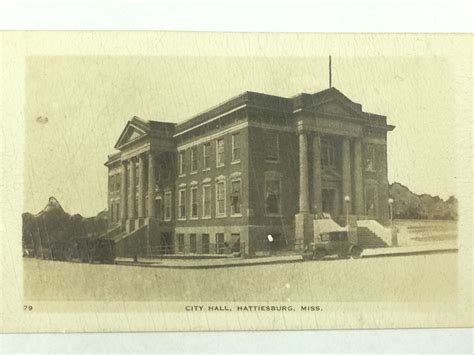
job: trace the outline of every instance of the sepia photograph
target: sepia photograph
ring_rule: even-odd
[[[11,48],[18,37],[30,46],[16,65],[24,76],[21,84],[24,145],[21,154],[21,210],[14,209],[20,228],[15,235],[9,235],[13,277],[20,290],[17,299],[24,317],[39,317],[6,327],[31,331],[85,331],[279,329],[346,329],[472,326],[472,244],[469,217],[461,207],[472,196],[463,187],[473,183],[460,174],[472,142],[465,139],[472,105],[471,35],[294,34],[136,33],[43,33],[11,35],[3,46]],[[93,316],[108,318],[88,326],[82,317]],[[57,320],[39,324],[44,315]],[[117,43],[132,46],[124,52]],[[116,321],[125,315],[128,322]]]

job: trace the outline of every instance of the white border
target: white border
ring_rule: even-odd
[[[472,23],[473,3],[468,0],[335,0],[274,0],[270,1],[258,0],[228,0],[224,3],[216,0],[162,0],[158,1],[138,0],[117,0],[113,1],[101,0],[8,0],[2,2],[0,9],[0,28],[14,30],[145,30],[258,32],[472,32]]]

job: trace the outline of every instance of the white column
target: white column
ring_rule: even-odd
[[[142,153],[139,157],[139,181],[138,202],[138,217],[140,218],[144,218],[145,216],[145,179],[146,175],[145,168],[145,157]]]
[[[312,175],[313,179],[312,184],[313,190],[312,188],[313,196],[313,213],[322,213],[322,191],[321,164],[320,141],[320,136],[315,134],[313,137],[313,173]]]
[[[353,183],[354,181],[353,191],[354,213],[358,215],[364,215],[363,186],[363,171],[362,150],[362,146],[361,139],[356,139],[354,143],[353,150],[353,162],[352,166],[353,172]]]
[[[299,172],[300,176],[299,179],[300,183],[299,196],[299,213],[309,213],[309,188],[308,165],[308,150],[307,133],[303,131],[299,131]]]
[[[155,208],[155,187],[156,183],[155,168],[155,160],[153,154],[149,151],[148,158],[148,216],[151,217],[155,217],[156,213]]]
[[[122,161],[121,172],[121,183],[120,204],[120,219],[124,222],[126,221],[128,216],[127,211],[127,190],[128,192],[127,183],[127,166],[125,161]]]
[[[344,201],[345,196],[349,196],[352,201],[351,180],[351,167],[350,142],[349,138],[343,138],[342,149],[342,200]],[[347,213],[351,214],[351,203],[344,202],[344,206],[348,209],[343,211]]]
[[[133,157],[131,160],[130,158],[130,172],[129,203],[129,219],[133,219],[136,218],[135,208],[136,202],[136,176],[135,161]]]

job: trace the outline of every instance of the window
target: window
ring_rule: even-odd
[[[238,233],[232,233],[231,236],[230,244],[231,252],[236,253],[240,253],[241,251],[240,234]]]
[[[216,254],[224,254],[225,248],[224,233],[217,233],[216,236],[216,241],[215,248]]]
[[[209,169],[210,167],[210,156],[211,144],[209,143],[205,143],[203,146],[203,169]]]
[[[158,220],[162,220],[162,200],[161,198],[157,198],[155,201],[155,209],[156,217]]]
[[[321,234],[320,237],[321,241],[326,242],[328,242],[330,239],[330,235],[325,233],[326,234]]]
[[[116,176],[112,175],[110,176],[109,177],[109,191],[111,192],[115,191],[115,177]]]
[[[162,232],[160,235],[160,250],[162,254],[171,254],[173,253],[173,249],[172,234],[169,232]]]
[[[191,188],[191,218],[197,219],[198,217],[198,200],[197,191],[198,191],[196,186],[195,186]]]
[[[377,190],[376,186],[371,185],[373,186],[367,185],[365,191],[366,215],[371,217],[375,217],[377,214]]]
[[[265,159],[271,161],[278,161],[279,159],[279,138],[277,133],[271,132],[265,132],[264,135],[264,141]]]
[[[197,166],[198,164],[198,159],[197,155],[198,155],[197,151],[197,147],[193,147],[192,149],[191,147],[191,172],[196,172],[198,168]]]
[[[366,171],[375,172],[376,170],[376,148],[374,144],[368,144],[366,147],[366,155],[365,153],[366,158],[366,162],[365,167]]]
[[[164,202],[164,220],[166,221],[170,221],[171,219],[171,200],[172,202],[171,196],[171,192],[167,192],[165,193]]]
[[[280,179],[266,179],[265,184],[265,198],[266,214],[280,214],[281,209],[280,208]]]
[[[322,168],[329,167],[335,168],[336,164],[336,158],[335,147],[333,143],[328,140],[322,139],[321,142],[321,164]]]
[[[220,181],[216,183],[216,215],[219,217],[225,216],[226,212],[225,199],[225,181]]]
[[[191,234],[189,235],[190,241],[190,248],[189,252],[192,253],[196,253],[197,251],[197,245],[196,238],[196,234]]]
[[[178,170],[179,175],[184,175],[185,173],[185,151],[181,151],[180,153],[179,151],[178,166],[179,172]]]
[[[116,209],[115,211],[116,215],[115,220],[118,221],[120,217],[120,202],[117,202],[116,205]]]
[[[231,182],[231,215],[241,215],[241,180],[235,180]]]
[[[220,139],[216,141],[216,163],[217,167],[225,165],[224,164],[224,139]]]
[[[240,161],[240,133],[236,133],[232,135],[232,160],[233,162],[237,162]]]
[[[177,234],[178,244],[178,252],[184,252],[184,234]]]
[[[180,219],[185,219],[186,217],[186,190],[184,189],[180,189],[178,195],[178,200],[179,198],[178,205],[179,206],[178,217]]]
[[[211,217],[211,186],[209,185],[203,185],[203,208],[202,217],[207,217],[207,218]]]
[[[156,180],[159,181],[169,181],[171,178],[171,169],[169,168],[173,163],[170,157],[170,154],[163,154],[158,164],[155,164],[155,172]],[[145,184],[146,186],[148,181],[145,178]]]
[[[115,184],[116,191],[119,191],[121,187],[121,175],[117,175],[116,174],[115,179],[116,177]]]
[[[111,202],[110,207],[110,211],[111,221],[113,222],[115,219],[115,209],[114,211],[115,206],[114,202]]]
[[[201,242],[202,248],[202,254],[209,254],[210,252],[210,245],[209,247],[210,242],[210,238],[209,234],[202,234],[202,244]]]

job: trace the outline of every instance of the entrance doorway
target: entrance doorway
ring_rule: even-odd
[[[337,202],[336,204],[337,193],[336,189],[323,189],[322,192],[322,209],[323,213],[325,213],[330,214],[333,219],[337,218],[338,215],[337,210]]]
[[[163,232],[161,233],[160,244],[160,249],[162,254],[172,254],[173,252],[173,241],[172,234],[169,232]]]

